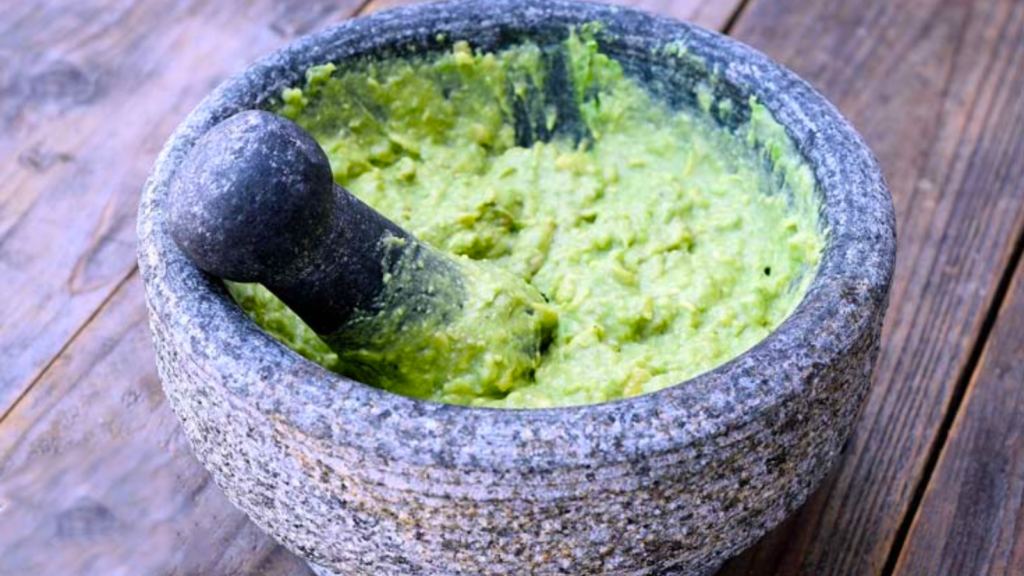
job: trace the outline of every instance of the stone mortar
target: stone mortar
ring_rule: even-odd
[[[618,7],[551,0],[499,1],[415,5],[343,23],[299,40],[223,83],[189,116],[166,145],[144,190],[139,216],[139,255],[160,377],[196,453],[228,496],[260,527],[324,573],[350,576],[590,574],[627,575],[701,575],[710,573],[798,508],[836,461],[867,393],[894,266],[895,226],[891,199],[871,152],[838,112],[805,82],[756,51],[733,40],[687,24]],[[829,240],[809,292],[792,316],[755,348],[708,373],[657,393],[599,405],[530,411],[482,409],[431,403],[393,395],[328,372],[285,348],[247,319],[216,280],[201,274],[176,247],[165,230],[168,184],[189,148],[210,127],[240,110],[267,107],[283,88],[301,83],[307,66],[365,56],[437,50],[439,41],[469,40],[477,47],[496,48],[529,36],[546,42],[564,35],[570,25],[602,21],[601,47],[660,95],[677,105],[693,104],[695,81],[712,76],[717,97],[732,99],[742,112],[754,94],[782,124],[816,175]],[[666,54],[663,46],[680,41],[686,50]]]

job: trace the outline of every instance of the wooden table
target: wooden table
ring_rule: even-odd
[[[344,0],[219,2],[212,0],[7,0],[0,11],[0,489],[0,575],[307,575],[309,571],[299,560],[265,537],[226,501],[191,454],[158,386],[135,259],[135,215],[140,189],[160,147],[176,124],[220,80],[246,63],[326,23],[405,2]],[[839,466],[801,511],[724,569],[724,575],[1024,575],[1024,225],[1024,0],[635,0],[626,2],[719,29],[757,47],[806,77],[843,110],[876,152],[892,190],[899,219],[899,259],[881,355],[871,396]]]

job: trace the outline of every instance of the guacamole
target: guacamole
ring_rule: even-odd
[[[380,328],[394,344],[334,352],[267,290],[257,285],[228,284],[233,297],[259,325],[297,352],[327,368],[389,390],[434,401],[476,406],[537,408],[602,402],[657,391],[716,367],[757,344],[788,316],[805,293],[824,244],[813,177],[780,127],[763,107],[752,101],[750,120],[732,132],[716,125],[708,113],[729,111],[703,86],[694,109],[673,109],[655,97],[600,51],[592,30],[572,34],[561,46],[543,48],[527,43],[496,53],[473,50],[466,42],[455,42],[444,54],[310,68],[305,86],[285,90],[276,111],[308,129],[328,153],[337,182],[427,244],[451,256],[463,270],[472,294],[461,317],[446,324]],[[524,352],[516,340],[484,329],[488,322],[528,307],[532,330],[544,330],[543,348]],[[572,109],[543,97],[552,74],[568,73]],[[674,46],[661,57],[686,57]],[[452,357],[471,358],[465,364],[450,366]]]
[[[502,397],[522,382],[530,380],[542,361],[542,354],[557,324],[557,314],[536,288],[502,267],[486,261],[477,261],[462,255],[449,255],[415,241],[386,236],[383,242],[385,271],[381,290],[371,310],[360,310],[338,330],[321,337],[335,352],[346,374],[365,382],[408,396],[431,398],[441,389],[449,397]]]

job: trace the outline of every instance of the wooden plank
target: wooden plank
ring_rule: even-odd
[[[1010,576],[1024,573],[1024,266],[1019,266],[1008,299],[1003,306],[960,411],[911,529],[895,572],[899,576],[928,576],[938,574],[967,574],[979,576]]]
[[[723,30],[734,14],[743,4],[744,0],[604,0],[610,3],[634,7],[651,12],[670,16],[716,30]],[[424,0],[371,0],[363,10],[365,14],[423,1]]]
[[[892,550],[937,444],[941,424],[970,363],[979,334],[1024,223],[1024,97],[1024,4],[1016,0],[959,1],[921,0],[913,2],[821,0],[755,0],[733,28],[736,36],[773,56],[816,84],[857,126],[879,158],[893,193],[898,217],[899,254],[896,276],[874,388],[841,466],[797,516],[724,571],[723,575],[751,574],[824,575],[879,574],[894,559]]]
[[[135,215],[139,192],[163,142],[188,111],[227,74],[318,25],[352,14],[363,0],[318,0],[314,2],[279,2],[264,0],[248,3],[172,0],[152,2],[50,0],[5,3],[0,17],[0,293],[0,416],[9,408],[135,266]]]
[[[228,502],[193,456],[178,423],[165,400],[156,375],[140,281],[134,274],[16,407],[0,427],[0,574],[49,576],[129,574],[160,576],[171,574],[308,576],[310,572],[303,562],[273,542]]]

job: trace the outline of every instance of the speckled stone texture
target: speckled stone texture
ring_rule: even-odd
[[[219,87],[186,120],[165,147],[146,186],[140,209],[139,252],[160,376],[197,455],[229,497],[263,529],[328,573],[350,576],[591,574],[628,575],[703,575],[749,545],[800,505],[836,460],[867,392],[894,265],[894,219],[890,197],[870,151],[834,108],[804,82],[754,50],[720,35],[674,21],[615,7],[548,0],[423,4],[348,22],[306,38],[257,63]],[[367,55],[437,49],[439,31],[448,43],[463,38],[490,49],[530,36],[546,42],[564,36],[567,26],[593,21],[605,22],[602,46],[655,91],[681,107],[693,103],[695,82],[714,70],[716,96],[733,99],[742,117],[748,95],[754,94],[785,127],[814,170],[824,200],[822,213],[830,232],[823,260],[805,301],[776,332],[743,356],[681,385],[633,399],[583,407],[529,411],[479,409],[434,404],[397,396],[333,375],[284,348],[247,319],[217,281],[203,275],[178,250],[165,230],[169,180],[194,142],[214,124],[238,111],[265,106],[282,88],[299,83],[307,66]],[[677,40],[687,49],[667,54],[661,48]]]

